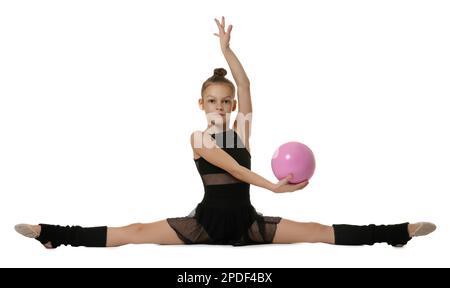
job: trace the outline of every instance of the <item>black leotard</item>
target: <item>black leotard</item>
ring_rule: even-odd
[[[188,217],[167,218],[169,225],[176,231],[179,238],[188,244],[223,244],[240,245],[272,243],[277,225],[282,218],[264,216],[256,211],[250,200],[250,185],[237,179],[224,170],[207,162],[203,157],[194,160],[203,183],[205,192],[203,199]],[[251,169],[251,156],[235,130],[231,129],[226,131],[210,135],[215,139],[217,145],[237,161],[242,166]]]

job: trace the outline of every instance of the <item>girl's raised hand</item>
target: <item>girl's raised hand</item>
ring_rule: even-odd
[[[216,36],[220,38],[220,43],[222,51],[223,50],[229,47],[230,38],[230,34],[232,29],[232,25],[229,25],[226,32],[225,31],[225,19],[222,15],[222,20],[220,23],[216,18],[214,19],[219,29],[219,34],[215,33],[213,34]]]

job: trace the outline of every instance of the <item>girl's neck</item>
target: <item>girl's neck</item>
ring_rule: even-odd
[[[228,128],[228,125],[219,125],[209,124],[207,127],[206,131],[210,134],[216,134],[224,132],[230,130],[230,128]]]

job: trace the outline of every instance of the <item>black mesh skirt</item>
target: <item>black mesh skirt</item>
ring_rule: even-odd
[[[273,242],[278,223],[281,221],[281,217],[264,216],[253,208],[253,206],[243,206],[232,209],[221,210],[215,207],[206,206],[201,203],[187,216],[181,217],[167,218],[167,222],[185,244],[202,244],[229,245],[238,246],[260,244],[268,244]]]

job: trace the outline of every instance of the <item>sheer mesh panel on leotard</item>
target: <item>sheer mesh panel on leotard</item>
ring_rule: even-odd
[[[242,181],[234,177],[230,174],[226,173],[216,173],[212,174],[206,174],[201,176],[203,181],[204,185],[208,186],[211,185],[222,185],[238,183],[243,183]]]

